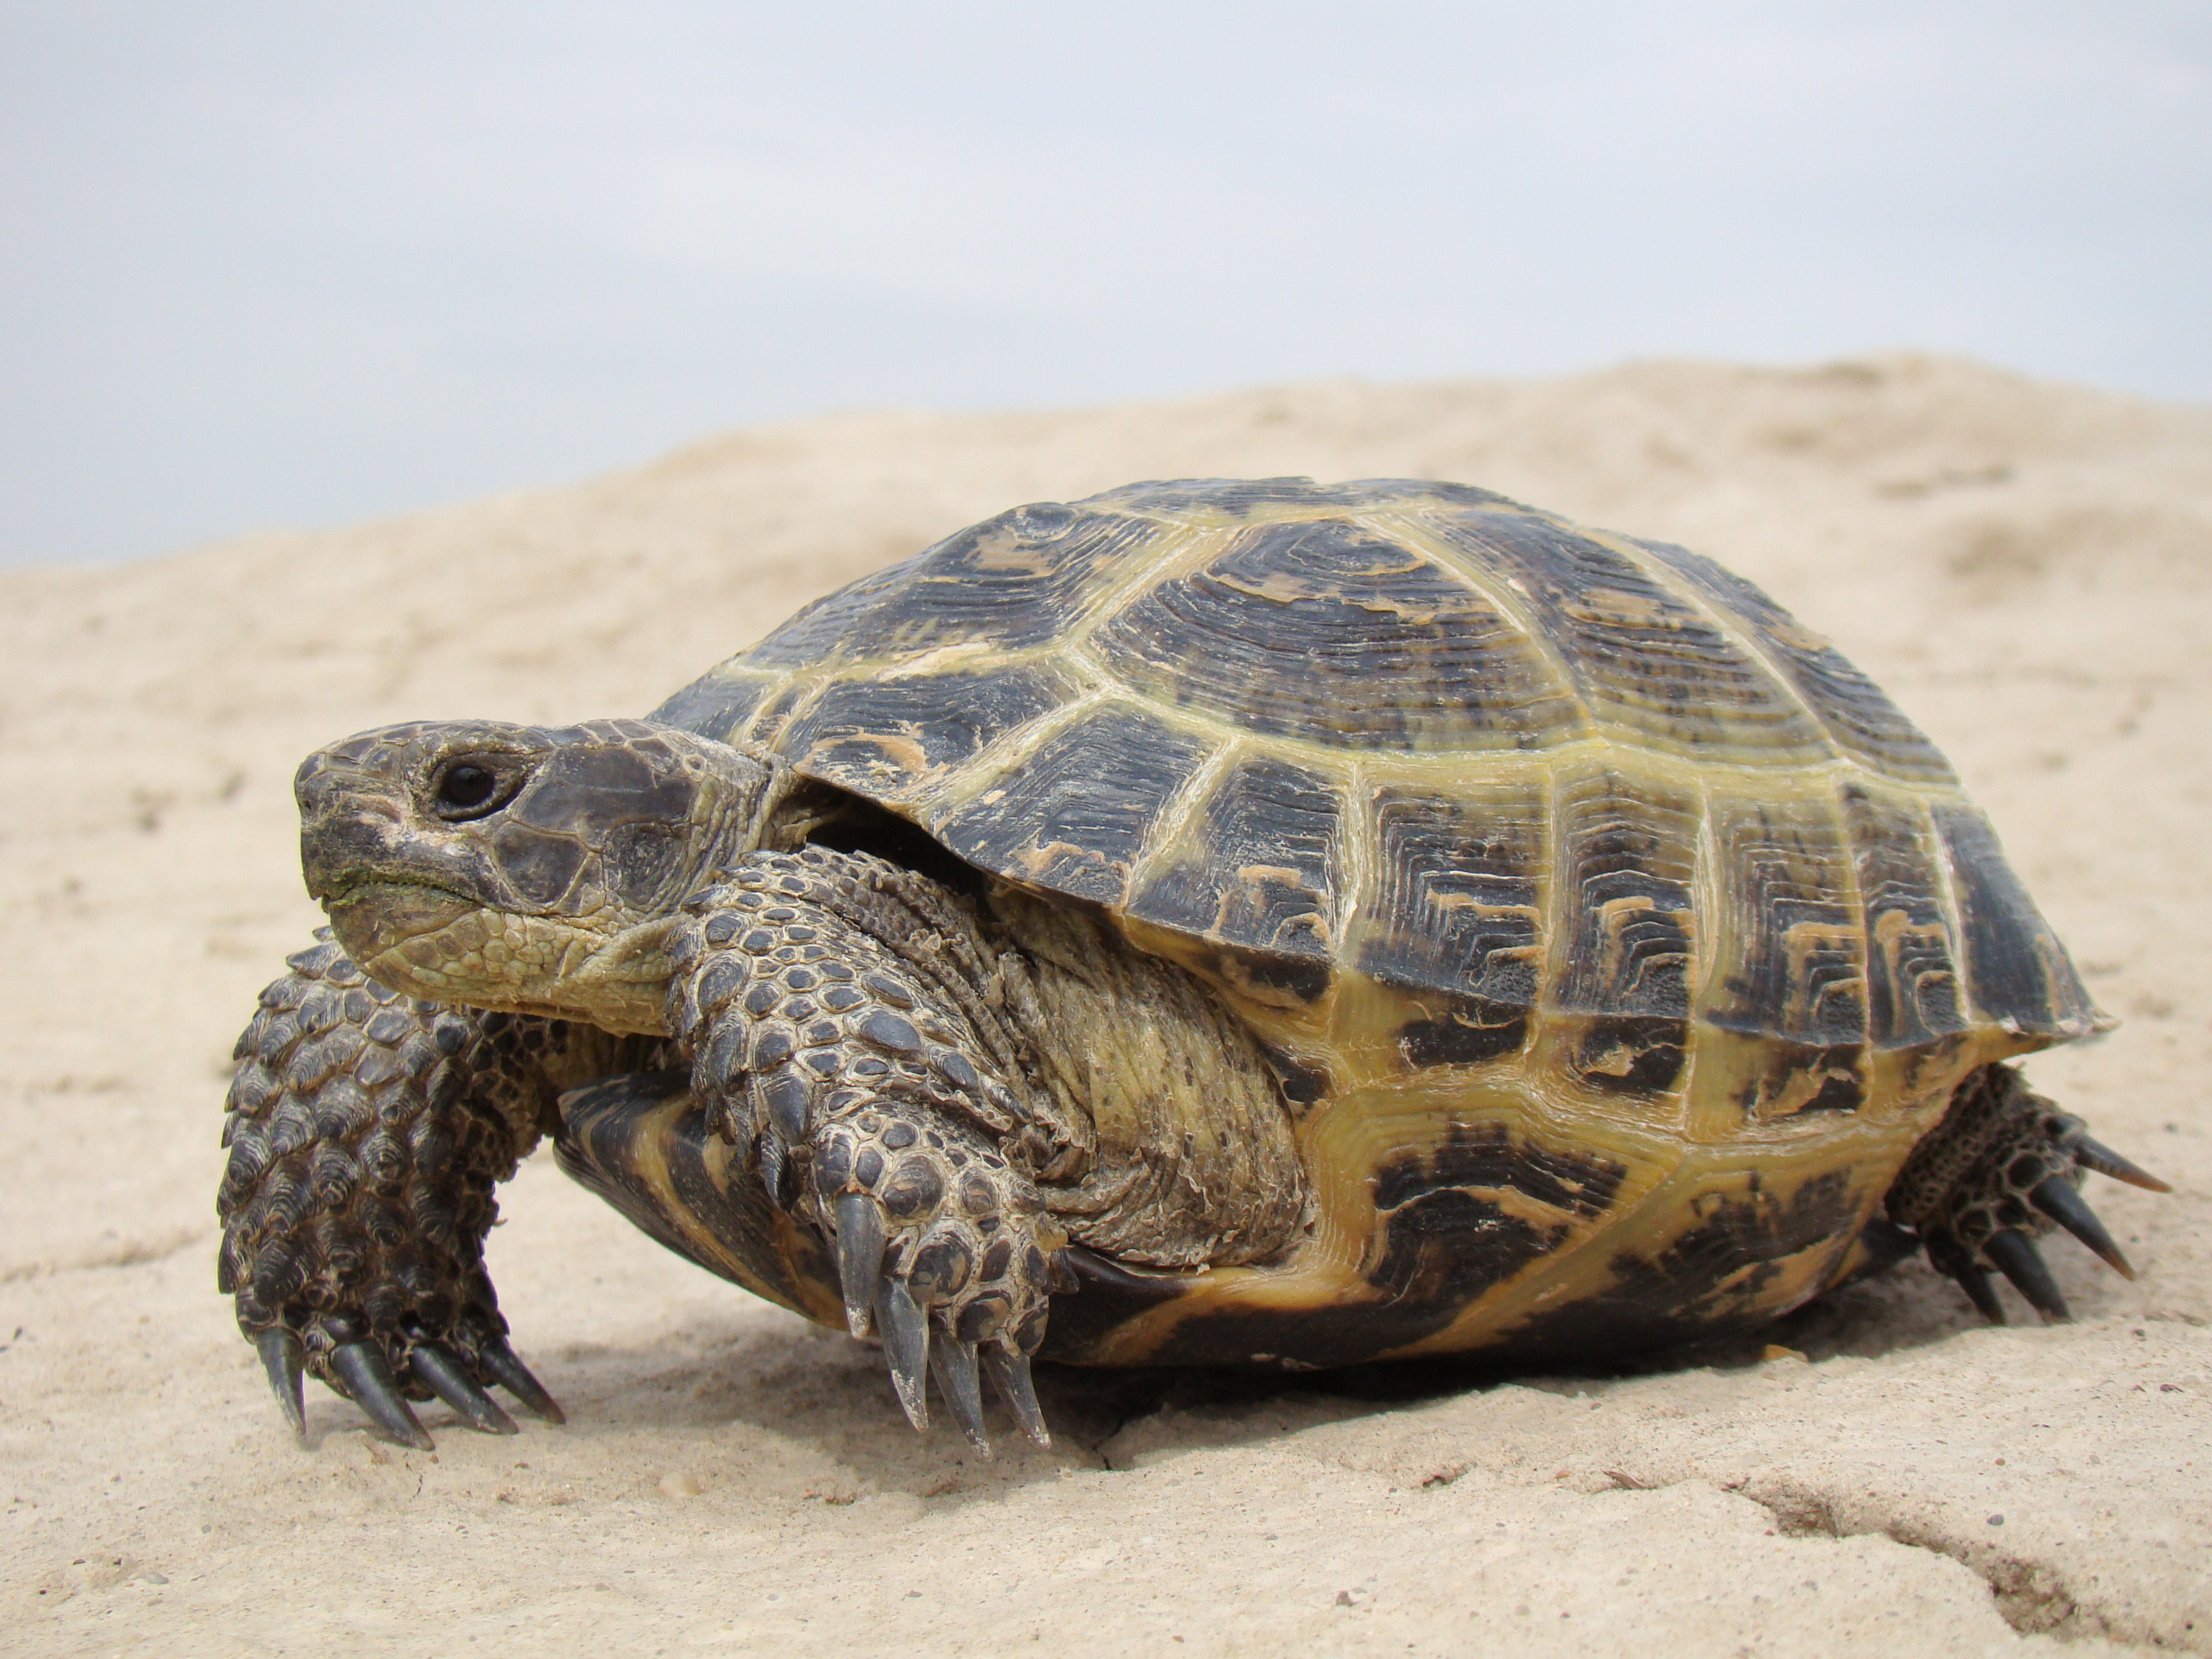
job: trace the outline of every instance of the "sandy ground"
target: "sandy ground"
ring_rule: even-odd
[[[2212,1653],[2212,1117],[2201,1104],[2212,1029],[2212,884],[2202,827],[2212,795],[2212,414],[2033,383],[1959,362],[1897,357],[1792,373],[1665,363],[1547,383],[1299,386],[1166,405],[990,418],[880,413],[732,434],[625,476],[326,534],[270,534],[125,568],[0,575],[0,1644],[14,1653],[908,1652],[1978,1654],[2149,1646]],[[434,1455],[380,1443],[334,1395],[310,1395],[311,1451],[294,1449],[212,1279],[216,1135],[228,1050],[257,990],[315,920],[297,880],[288,776],[302,751],[343,732],[413,715],[563,718],[640,711],[814,594],[1004,507],[1155,476],[1417,474],[1479,483],[1596,523],[1683,541],[1750,574],[1876,675],[1954,757],[2121,1031],[2033,1064],[2033,1078],[2178,1186],[2166,1199],[2101,1182],[2093,1195],[2144,1271],[2130,1285],[2063,1242],[2051,1251],[2079,1323],[1979,1329],[1954,1291],[1917,1265],[1802,1314],[1758,1341],[1601,1380],[1537,1377],[1469,1390],[1255,1392],[1202,1376],[1047,1376],[1056,1447],[980,1464],[949,1430],[907,1430],[874,1357],[690,1268],[533,1159],[509,1194],[492,1261],[521,1349],[569,1407],[570,1426],[481,1437],[432,1410]]]

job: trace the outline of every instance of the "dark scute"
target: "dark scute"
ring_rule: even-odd
[[[1107,707],[1054,738],[1003,781],[999,800],[972,804],[942,826],[942,839],[957,854],[976,866],[1039,887],[1107,904],[1123,902],[1129,872],[1155,819],[1201,757],[1200,747],[1139,710]]]
[[[1560,793],[1562,857],[1559,874],[1576,932],[1558,995],[1565,1011],[1618,1016],[1687,1018],[1695,932],[1692,894],[1701,819],[1692,799],[1661,793],[1639,793],[1626,780],[1607,772],[1570,781]]]
[[[1858,1078],[1840,1069],[1841,1061],[1832,1063],[1822,1078],[1820,1086],[1811,1100],[1799,1109],[1800,1113],[1824,1111],[1856,1111],[1864,1102],[1864,1086]]]
[[[518,895],[532,905],[552,905],[567,894],[586,857],[585,849],[572,836],[539,831],[520,823],[505,823],[489,837],[488,850],[492,863]]]
[[[1461,1128],[1434,1150],[1391,1159],[1377,1173],[1376,1205],[1385,1216],[1382,1252],[1366,1276],[1378,1295],[1373,1301],[1293,1310],[1215,1310],[1178,1324],[1151,1360],[1159,1364],[1246,1366],[1291,1360],[1302,1367],[1354,1365],[1407,1346],[1442,1330],[1474,1300],[1558,1247],[1573,1222],[1594,1220],[1608,1207],[1626,1173],[1620,1165],[1513,1141],[1502,1128]],[[1083,1293],[1054,1304],[1048,1352],[1079,1358],[1118,1324],[1181,1293],[1181,1285],[1124,1272],[1108,1261],[1076,1256]],[[1497,1199],[1510,1191],[1562,1212],[1557,1225],[1540,1225],[1511,1213]]]
[[[1970,805],[1937,807],[1935,819],[1948,853],[1965,937],[1966,955],[1974,1003],[1984,1017],[1995,1022],[2011,1021],[2029,1035],[2075,1036],[2091,1028],[2094,1009],[2070,960],[2010,868],[1987,821]]]
[[[1710,560],[1672,544],[1640,541],[1639,545],[1680,572],[1705,598],[1742,622],[1820,722],[1832,741],[1847,753],[1883,773],[1920,782],[1951,782],[1954,774],[1938,750],[1864,674],[1826,641],[1814,635],[1759,587]]]
[[[1331,959],[1340,908],[1332,875],[1340,806],[1333,786],[1322,776],[1285,763],[1259,759],[1237,766],[1206,803],[1199,836],[1203,849],[1199,864],[1173,867],[1149,878],[1129,899],[1130,912],[1142,919],[1266,956]],[[1311,980],[1311,970],[1286,964],[1293,981]],[[1324,991],[1329,976],[1324,968],[1320,979]]]
[[[1493,1200],[1450,1188],[1428,1193],[1390,1213],[1385,1224],[1385,1251],[1369,1278],[1398,1307],[1424,1306],[1448,1314],[1475,1295],[1511,1278],[1556,1246],[1565,1228],[1540,1226],[1509,1212]]]
[[[1005,670],[836,681],[781,729],[774,745],[805,773],[858,790],[896,787],[919,773],[957,766],[994,740],[1056,707],[1071,695],[1073,688],[1042,668],[1023,667]]]
[[[1478,799],[1456,799],[1435,791],[1382,787],[1374,794],[1379,868],[1357,965],[1376,980],[1418,991],[1441,989],[1458,994],[1486,1009],[1525,1011],[1534,1006],[1545,945],[1539,875],[1548,860],[1548,805],[1540,786],[1490,790]]]
[[[1295,1107],[1310,1107],[1325,1097],[1334,1085],[1325,1064],[1310,1062],[1276,1046],[1264,1043],[1259,1045],[1261,1057],[1277,1079],[1285,1098]]]
[[[1844,1171],[1808,1177],[1783,1202],[1753,1179],[1740,1194],[1712,1194],[1702,1224],[1680,1236],[1655,1258],[1625,1250],[1613,1257],[1613,1282],[1607,1289],[1567,1305],[1540,1312],[1510,1334],[1506,1345],[1516,1356],[1553,1361],[1610,1359],[1674,1342],[1745,1329],[1771,1316],[1755,1311],[1756,1297],[1780,1274],[1787,1260],[1826,1244],[1839,1256],[1859,1229],[1861,1205]]]
[[[1187,1275],[1133,1271],[1079,1244],[1070,1243],[1059,1256],[1073,1272],[1080,1289],[1052,1297],[1044,1343],[1037,1357],[1045,1359],[1081,1360],[1095,1352],[1097,1345],[1121,1324],[1148,1310],[1180,1298],[1192,1282]],[[998,1245],[987,1253],[979,1273],[986,1282],[997,1277]]]
[[[1869,1036],[1878,1048],[1917,1048],[1966,1029],[1954,945],[1941,897],[1942,886],[1931,833],[1918,808],[1874,797],[1853,784],[1840,792],[1856,862],[1869,964]]]
[[[1755,657],[1621,554],[1547,517],[1503,512],[1469,512],[1444,520],[1445,533],[1473,558],[1509,579],[1536,605],[1550,643],[1559,652],[1592,714],[1672,744],[1763,735],[1765,741],[1784,747],[1819,744],[1820,731]]]
[[[1588,1086],[1622,1097],[1642,1097],[1665,1095],[1676,1086],[1684,1063],[1688,1036],[1687,1019],[1664,1016],[1597,1016],[1589,1019],[1572,1052],[1571,1063],[1576,1075]]]
[[[1444,1012],[1407,1022],[1396,1033],[1401,1060],[1410,1069],[1475,1065],[1517,1053],[1527,1039],[1528,1023],[1526,1006],[1494,1004],[1478,998],[1455,999]]]
[[[929,555],[926,553],[863,577],[805,605],[756,645],[731,660],[763,666],[804,666],[836,656],[853,640],[867,638],[869,621],[878,609],[894,604],[916,579],[917,568]]]
[[[1352,747],[1507,747],[1540,743],[1579,732],[1577,712],[1531,641],[1490,599],[1426,554],[1351,523],[1325,520],[1254,526],[1206,568],[1146,590],[1092,635],[1091,648],[1106,667],[1128,685],[1257,732]]]
[[[910,561],[839,591],[799,613],[739,659],[756,665],[798,667],[848,659],[895,659],[950,644],[983,641],[1012,650],[1043,644],[1062,635],[1094,580],[1129,559],[1150,559],[1164,528],[1139,519],[1047,503],[1013,509],[950,537]]]
[[[1855,1111],[1864,1103],[1866,1086],[1863,1067],[1864,1048],[1856,1042],[1820,1046],[1771,1037],[1761,1042],[1758,1051],[1763,1061],[1759,1075],[1747,1085],[1738,1101],[1747,1116],[1767,1118],[1835,1111]]]
[[[1718,871],[1729,914],[1739,931],[1734,971],[1721,988],[1727,999],[1705,1010],[1705,1019],[1723,1030],[1817,1046],[1857,1044],[1866,1037],[1864,916],[1858,903],[1850,859],[1833,820],[1777,816],[1756,803],[1727,803],[1715,808]]]
[[[1288,1357],[1299,1370],[1358,1364],[1431,1334],[1450,1322],[1454,1310],[1428,1303],[1376,1301],[1292,1309],[1214,1310],[1183,1320],[1144,1357],[1148,1364],[1270,1369]],[[1080,1285],[1079,1293],[1053,1297],[1041,1358],[1081,1362],[1091,1359],[1121,1326],[1186,1293],[1188,1279],[1135,1273],[1078,1246],[1065,1252]]]
[[[1279,1004],[1285,1000],[1311,1005],[1328,994],[1334,981],[1334,961],[1322,955],[1300,956],[1243,950],[1226,945],[1218,952],[1217,963],[1228,980],[1262,994],[1280,993],[1267,1000]]]
[[[690,731],[715,741],[727,742],[748,720],[769,688],[764,683],[724,676],[712,672],[672,696],[652,713],[651,719],[659,723]]]
[[[811,1227],[783,1220],[760,1182],[742,1170],[720,1186],[708,1173],[710,1154],[720,1163],[727,1148],[707,1125],[704,1108],[692,1103],[656,1139],[648,1154],[642,1142],[654,1133],[653,1117],[690,1082],[680,1071],[613,1076],[562,1097],[562,1127],[556,1140],[556,1158],[564,1172],[601,1197],[664,1247],[790,1310],[806,1311],[802,1279],[817,1286],[837,1284],[830,1248]],[[644,1171],[664,1158],[673,1190],[675,1209]],[[702,1229],[746,1271],[733,1272],[732,1261],[702,1248],[692,1228]]]

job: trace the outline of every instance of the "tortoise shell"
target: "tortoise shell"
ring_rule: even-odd
[[[1286,1263],[1176,1278],[1095,1266],[1108,1290],[1054,1308],[1054,1349],[1085,1359],[1320,1363],[1501,1345],[1524,1355],[1582,1352],[1764,1320],[1835,1282],[1900,1161],[1972,1067],[2089,1033],[2099,1019],[2072,966],[1941,755],[1868,678],[1753,586],[1684,549],[1584,528],[1478,489],[1421,481],[1158,482],[1006,512],[816,603],[665,703],[656,719],[781,753],[796,769],[907,819],[976,870],[1093,911],[1214,987],[1261,1036],[1278,1067],[1317,1203],[1312,1235]]]

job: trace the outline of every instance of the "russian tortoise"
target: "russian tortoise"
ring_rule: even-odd
[[[1921,1247],[1996,1320],[1996,1271],[2047,1317],[2066,1308],[2033,1241],[2057,1223],[2128,1271],[2077,1191],[2085,1170],[2158,1186],[2024,1085],[2007,1060],[2100,1026],[2074,969],[1938,752],[1858,671],[1747,582],[1680,548],[1596,531],[1456,484],[1157,482],[1006,513],[816,603],[653,713],[556,730],[478,720],[406,725],[345,739],[300,769],[305,872],[331,926],[260,998],[228,1099],[221,1278],[296,1431],[309,1370],[405,1441],[429,1443],[405,1401],[440,1397],[477,1427],[511,1430],[489,1386],[556,1410],[509,1346],[482,1255],[496,1184],[546,1134],[564,1167],[671,1249],[787,1309],[880,1340],[905,1413],[926,1425],[928,1372],[958,1426],[985,1446],[980,1372],[1042,1443],[1029,1360],[1314,1368],[1474,1351],[1507,1364],[1589,1360],[1759,1323]]]

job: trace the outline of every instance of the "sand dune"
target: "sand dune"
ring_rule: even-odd
[[[1662,362],[1546,383],[1301,386],[1162,405],[992,417],[874,413],[733,433],[629,474],[329,533],[270,533],[132,566],[0,574],[0,1009],[5,1200],[0,1206],[0,1626],[10,1652],[984,1652],[1948,1654],[2142,1645],[2212,1653],[2212,1124],[2202,1103],[2211,1038],[2212,413],[2035,383],[1960,361],[1897,356],[1788,372]],[[570,1409],[571,1426],[493,1440],[431,1411],[434,1456],[378,1443],[334,1395],[311,1395],[312,1452],[293,1449],[212,1279],[216,1138],[228,1048],[258,990],[316,920],[298,884],[288,777],[301,752],[341,732],[411,715],[567,718],[640,711],[811,596],[1003,507],[1156,476],[1424,475],[1475,482],[1589,521],[1687,543],[1755,578],[1873,672],[1955,759],[2120,1031],[2033,1063],[2032,1077],[2179,1188],[2166,1199],[2105,1184],[2095,1199],[2144,1273],[2129,1285],[2063,1243],[2051,1251],[2077,1324],[1980,1329],[1954,1291],[1918,1265],[1804,1312],[1759,1341],[1607,1381],[1547,1378],[1378,1401],[1312,1386],[1267,1394],[1203,1377],[1048,1376],[1057,1446],[980,1465],[950,1431],[913,1436],[873,1356],[688,1267],[534,1159],[508,1194],[492,1258],[519,1345]]]

